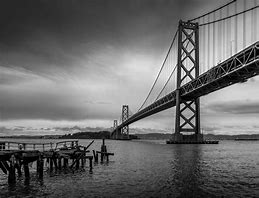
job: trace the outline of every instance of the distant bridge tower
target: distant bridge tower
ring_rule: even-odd
[[[178,30],[178,44],[177,77],[176,102],[176,113],[175,128],[175,132],[173,136],[173,140],[178,142],[187,141],[201,141],[204,139],[200,133],[200,103],[199,98],[193,99],[184,98],[180,97],[179,88],[186,83],[197,78],[199,75],[199,29],[198,23],[184,22],[180,20]],[[184,132],[189,133],[193,133],[190,135],[183,135]]]
[[[115,132],[115,139],[118,139],[119,134],[118,133],[118,127],[117,129],[118,125],[118,121],[116,120],[114,120],[114,123],[113,130],[117,130]]]
[[[128,105],[123,105],[122,108],[122,123],[126,121],[129,117],[129,109]],[[121,130],[121,134],[123,139],[129,139],[129,126],[128,125],[124,126]]]

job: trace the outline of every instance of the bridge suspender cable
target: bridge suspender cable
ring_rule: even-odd
[[[213,21],[206,23],[201,24],[198,26],[203,26],[218,22],[231,18],[245,13],[255,9],[258,8],[259,8],[259,6],[254,6],[256,7],[251,8],[235,14],[225,17],[224,18]]]
[[[177,64],[176,64],[168,79],[164,86],[160,92],[155,100],[156,102],[158,100],[164,90],[172,76],[175,71],[177,67]]]
[[[178,64],[176,64],[173,70],[167,80],[165,84],[156,98],[155,101],[157,101],[161,95],[165,88],[169,82],[176,69]],[[187,48],[190,42],[191,41],[188,41],[185,47],[186,48]],[[184,52],[180,55],[182,56],[184,53]]]
[[[259,7],[259,5],[255,5],[255,6],[251,8],[238,13],[236,12],[232,15],[229,15],[229,8],[227,11],[228,13],[226,17],[222,18],[222,13],[220,13],[220,19],[215,20],[215,12],[220,11],[224,8],[228,6],[233,3],[237,2],[237,0],[234,0],[216,9],[193,19],[189,20],[190,22],[196,20],[198,20],[202,18],[204,19],[205,16],[210,16],[210,14],[214,13],[213,17],[213,21],[207,20],[209,21],[207,23],[204,23],[204,20],[202,24],[199,24],[199,26],[204,26],[216,23],[245,13],[255,9]],[[138,109],[138,113],[146,103],[150,96],[153,90],[164,67],[169,55],[176,38],[178,31],[176,31],[172,42],[170,46],[164,61],[154,82],[148,94],[140,108]],[[159,98],[167,85],[173,74],[177,65],[176,65],[174,69],[170,75],[167,81],[162,89],[156,98],[155,101]],[[213,42],[215,42],[215,35],[213,35]],[[225,28],[226,27],[223,27],[223,31]],[[210,28],[208,31],[209,34],[210,30]],[[210,39],[209,36],[208,34],[208,39]],[[213,28],[213,32],[214,30],[216,28]],[[235,6],[235,11],[236,11],[236,7]],[[215,58],[216,57],[212,58],[215,59]]]
[[[191,22],[195,20],[199,19],[205,16],[210,15],[210,14],[219,10],[237,1],[238,0],[234,0],[230,2],[214,10],[200,16],[192,19],[188,21],[190,21]]]
[[[146,98],[141,106],[138,110],[139,112],[140,110],[144,105],[149,97],[152,91],[153,90],[156,83],[161,73],[167,59],[167,57],[168,57],[172,47],[175,41],[178,31],[178,29],[175,33],[174,38],[173,36],[173,41],[172,41],[168,51],[165,59],[156,78]]]

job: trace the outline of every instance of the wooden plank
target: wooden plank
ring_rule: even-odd
[[[0,167],[5,174],[7,174],[7,170],[3,164],[2,165],[2,161],[0,161]]]
[[[8,172],[10,169],[10,167],[6,161],[2,161],[2,163],[7,170]]]

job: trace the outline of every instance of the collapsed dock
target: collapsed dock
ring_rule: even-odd
[[[36,162],[36,168],[37,176],[41,179],[43,179],[44,168],[44,164],[48,164],[48,168],[49,172],[58,171],[69,169],[77,169],[85,167],[88,160],[89,171],[92,172],[93,166],[93,159],[98,163],[98,157],[95,153],[101,153],[101,163],[106,158],[108,162],[108,155],[115,155],[112,153],[108,153],[105,144],[104,139],[100,152],[95,152],[93,149],[94,156],[90,154],[90,150],[87,149],[93,144],[94,140],[89,143],[88,146],[83,146],[78,144],[78,140],[70,140],[68,141],[63,141],[55,143],[30,143],[10,142],[6,141],[0,142],[0,170],[2,170],[4,174],[8,175],[8,183],[12,184],[16,182],[16,177],[22,176],[22,167],[24,173],[25,179],[29,179],[30,175],[29,164]]]

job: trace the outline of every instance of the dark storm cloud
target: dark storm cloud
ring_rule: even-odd
[[[108,114],[113,118],[114,112],[111,106],[109,97],[110,93],[104,94],[118,87],[118,78],[123,75],[124,89],[133,85],[127,80],[130,75],[130,71],[118,71],[121,67],[120,63],[129,62],[128,57],[135,58],[130,54],[155,54],[164,55],[172,36],[179,10],[175,1],[137,0],[127,1],[113,0],[9,0],[2,0],[0,4],[0,58],[1,74],[0,78],[1,108],[1,119],[5,120],[12,119],[34,119],[67,120],[107,118]],[[52,93],[45,85],[48,79],[56,81],[60,79],[67,83],[70,79],[81,85],[90,87],[91,90],[84,89],[85,95],[76,94],[80,101],[73,96],[74,91],[64,85],[61,90],[57,87]],[[81,101],[87,101],[86,96],[94,94],[92,90],[99,92],[103,91],[103,95],[98,96],[102,99],[92,99],[91,105]],[[109,112],[102,107],[110,105]],[[98,90],[101,86],[105,90]],[[70,93],[64,96],[63,92]],[[125,95],[122,90],[120,95]],[[48,86],[56,86],[54,83]],[[133,72],[132,77],[136,78]],[[122,102],[114,101],[119,104]],[[109,84],[112,82],[117,84]]]
[[[207,107],[208,108],[216,112],[226,113],[235,114],[259,114],[259,102],[257,101],[251,101],[248,100],[244,101],[238,101],[224,102],[216,103],[212,104]]]
[[[0,2],[0,21],[1,29],[0,36],[1,62],[3,66],[16,65],[22,66],[27,69],[50,74],[52,69],[60,71],[54,67],[63,68],[69,70],[76,59],[89,55],[108,45],[123,46],[134,45],[140,42],[145,42],[142,46],[142,48],[150,47],[150,51],[158,49],[151,49],[155,46],[165,46],[165,44],[172,33],[172,29],[175,25],[171,19],[176,18],[178,9],[175,1],[135,0],[131,1],[109,0],[48,0],[9,0]],[[151,43],[144,40],[156,34],[159,36]],[[161,36],[161,32],[168,37]],[[49,72],[46,67],[51,69]],[[87,66],[92,68],[92,65]]]
[[[177,0],[44,0],[1,0],[0,5],[0,23],[1,27],[0,36],[0,90],[1,120],[35,119],[58,120],[111,119],[119,117],[122,104],[131,104],[136,110],[140,102],[149,88],[163,60],[167,51],[174,33],[177,28],[178,20],[183,16],[191,17],[196,16],[194,7],[201,9],[200,5],[206,1]],[[171,116],[171,113],[163,112],[161,118]]]

